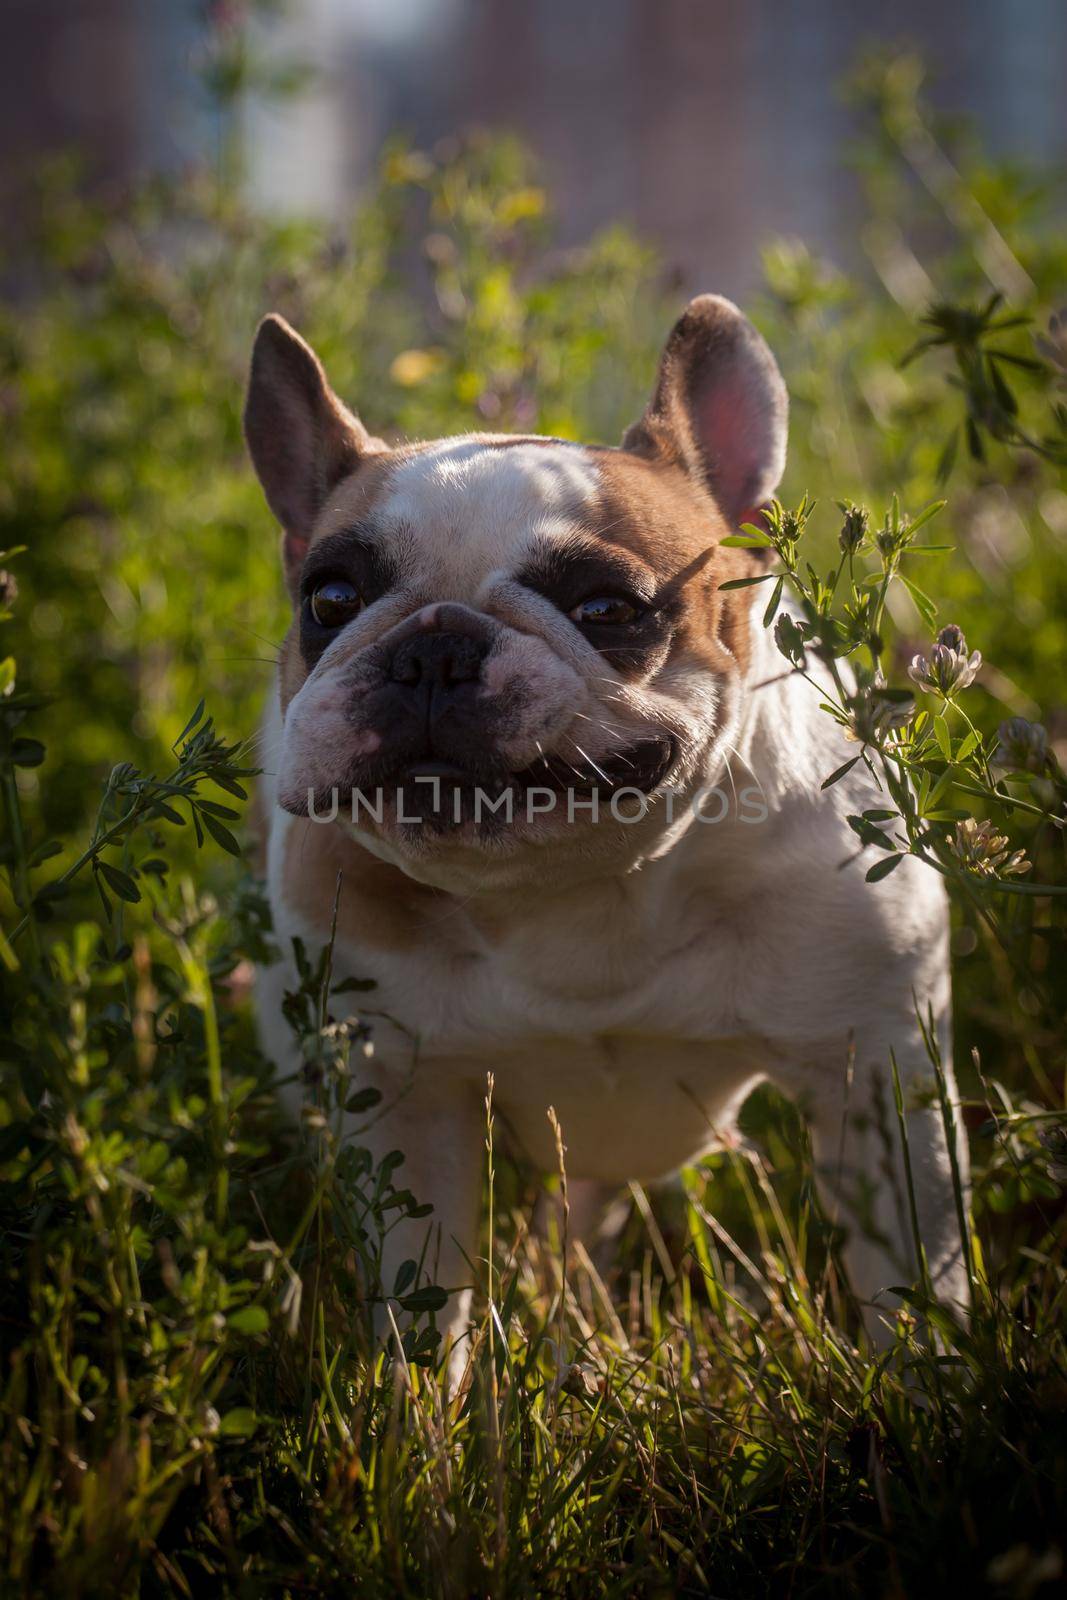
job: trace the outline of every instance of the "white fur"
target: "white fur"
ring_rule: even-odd
[[[599,486],[593,458],[572,444],[512,444],[496,449],[478,437],[447,440],[420,451],[400,464],[375,512],[377,525],[399,531],[410,541],[421,574],[438,573],[446,585],[435,593],[435,599],[467,598],[506,562],[513,563],[518,549],[536,538],[570,530],[564,518],[569,507],[594,493]]]

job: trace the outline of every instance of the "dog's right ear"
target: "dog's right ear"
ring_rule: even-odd
[[[244,416],[244,430],[249,452],[272,512],[283,528],[286,576],[294,590],[316,518],[334,486],[358,466],[362,457],[384,448],[381,441],[372,438],[332,391],[317,355],[282,317],[272,314],[262,320],[255,336]]]

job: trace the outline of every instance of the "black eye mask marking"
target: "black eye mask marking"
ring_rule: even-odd
[[[680,605],[676,597],[657,595],[650,573],[619,554],[564,546],[547,547],[535,555],[517,575],[517,581],[544,597],[570,617],[579,631],[610,665],[622,672],[639,674],[647,671],[665,655]],[[588,616],[573,615],[585,602],[616,599],[633,607],[633,619],[619,621],[617,613],[606,613],[604,620],[597,620],[593,605]]]
[[[337,633],[337,628],[324,626],[316,619],[312,606],[312,599],[317,589],[331,579],[352,585],[359,595],[363,606],[370,605],[398,584],[399,574],[396,564],[362,528],[356,527],[330,535],[312,547],[301,571],[300,640],[301,653],[308,668],[313,667]]]

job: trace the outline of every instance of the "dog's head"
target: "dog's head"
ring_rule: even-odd
[[[749,648],[751,588],[722,591],[722,582],[753,572],[755,557],[720,542],[774,493],[785,460],[787,400],[782,378],[764,339],[728,300],[706,295],[691,302],[668,338],[651,402],[617,449],[536,437],[472,435],[392,448],[372,436],[333,393],[313,351],[277,316],[262,322],[255,342],[245,416],[250,455],[284,535],[284,562],[295,613],[280,662],[284,732],[276,790],[281,806],[298,814],[329,808],[332,790],[340,793],[339,820],[352,826],[351,791],[363,842],[427,881],[447,881],[451,861],[472,879],[543,870],[546,843],[587,860],[645,852],[667,825],[662,790],[683,790],[717,767],[736,727]]]

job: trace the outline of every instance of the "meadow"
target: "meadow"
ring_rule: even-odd
[[[868,875],[884,876],[910,851],[944,876],[952,894],[956,1065],[973,1162],[973,1193],[956,1192],[975,1308],[966,1327],[932,1303],[920,1271],[886,1352],[867,1349],[837,1256],[838,1222],[819,1210],[802,1116],[765,1088],[744,1107],[741,1133],[660,1192],[633,1186],[615,1262],[597,1265],[560,1224],[533,1226],[538,1189],[567,1184],[511,1162],[486,1093],[486,1214],[473,1351],[463,1393],[443,1388],[434,1318],[444,1296],[413,1261],[382,1285],[381,1240],[397,1217],[418,1210],[399,1153],[373,1168],[359,1137],[376,1104],[359,1071],[374,1030],[374,992],[332,985],[328,951],[306,950],[288,1015],[311,1071],[301,1126],[286,1123],[251,1019],[250,964],[270,958],[272,931],[248,828],[260,713],[287,618],[276,532],[244,454],[239,417],[251,334],[261,313],[278,309],[319,349],[338,392],[390,438],[491,428],[615,442],[641,409],[664,334],[688,292],[622,227],[565,252],[552,243],[551,202],[521,148],[480,137],[431,152],[390,146],[375,190],[344,230],[257,214],[225,167],[86,199],[67,165],[42,171],[31,281],[0,313],[0,1570],[11,1595],[910,1596],[943,1590],[1024,1599],[1063,1592],[1067,1506],[1067,1049],[1067,701],[1067,289],[1063,185],[988,161],[973,138],[928,111],[916,62],[903,56],[860,72],[863,268],[850,277],[793,240],[768,243],[753,314],[780,359],[792,396],[791,451],[780,507],[748,538],[774,545],[773,575],[756,599],[791,671],[816,653],[837,675],[832,705],[885,787],[885,809],[853,820]],[[370,1309],[387,1295],[397,1314],[387,1340],[375,1340]],[[783,594],[795,595],[803,621],[782,620]]]

